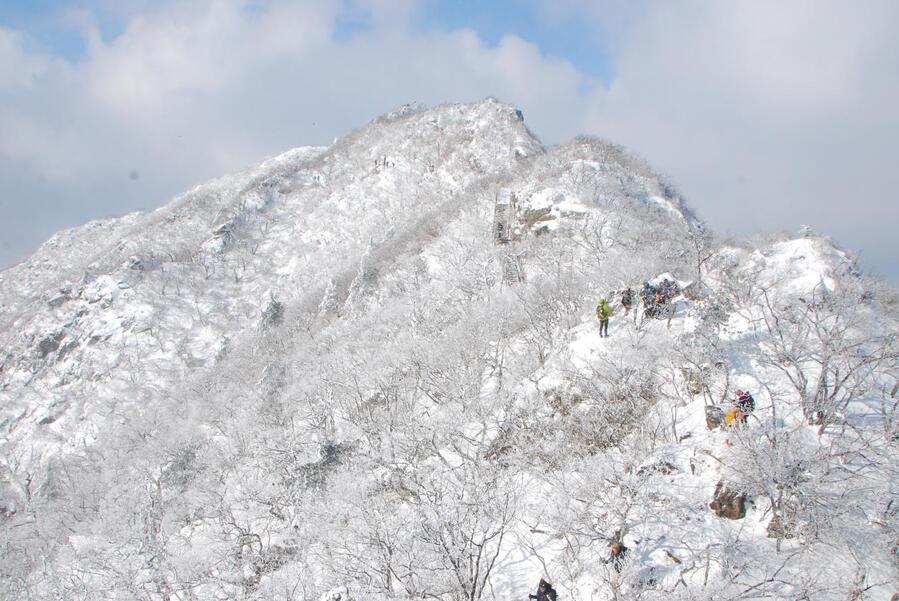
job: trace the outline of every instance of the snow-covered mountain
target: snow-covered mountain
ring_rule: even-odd
[[[564,599],[889,599],[896,592],[899,539],[896,292],[860,274],[850,258],[824,237],[773,238],[753,244],[715,241],[673,188],[618,146],[587,137],[547,149],[528,130],[515,107],[490,99],[474,104],[400,108],[324,148],[298,148],[253,169],[200,186],[155,211],[87,224],[53,236],[32,258],[0,274],[0,579],[0,592],[8,599],[217,599],[524,598],[545,575]],[[629,313],[619,304],[623,288],[678,281],[665,306],[637,302]],[[753,392],[756,407],[743,425],[715,425],[737,388]],[[600,338],[594,308],[602,295],[614,306],[609,338]],[[622,561],[609,561],[609,543],[621,539],[627,549]]]

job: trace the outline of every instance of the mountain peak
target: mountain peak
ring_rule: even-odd
[[[0,533],[0,598],[84,598],[293,599],[301,582],[303,596],[331,600],[433,598],[523,598],[539,572],[571,599],[631,595],[645,599],[780,598],[846,599],[850,585],[894,582],[895,516],[890,513],[894,473],[897,316],[831,242],[813,237],[729,246],[716,243],[674,189],[641,160],[611,142],[586,137],[545,149],[513,106],[491,98],[474,103],[399,107],[323,148],[296,148],[248,170],[196,187],[155,211],[90,223],[55,236],[32,258],[0,274]],[[626,556],[608,556],[611,542],[625,543]],[[600,296],[611,306],[597,315]]]

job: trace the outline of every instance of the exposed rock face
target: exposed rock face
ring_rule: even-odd
[[[46,358],[50,354],[58,349],[61,341],[65,335],[63,331],[57,331],[46,336],[39,341],[38,346],[42,358]]]
[[[723,482],[719,482],[716,486],[713,499],[708,506],[720,517],[735,520],[744,518],[746,514],[746,494],[734,491],[725,486]]]
[[[706,422],[708,430],[713,430],[720,427],[724,424],[724,411],[719,407],[711,405],[706,407],[705,410]]]
[[[655,463],[641,467],[637,472],[637,476],[645,476],[657,474],[662,475],[669,475],[678,471],[677,467],[669,461],[660,461]]]

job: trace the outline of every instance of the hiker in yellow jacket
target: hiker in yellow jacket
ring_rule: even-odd
[[[608,337],[608,325],[609,319],[613,312],[611,307],[607,303],[604,297],[599,299],[599,303],[596,309],[596,314],[600,324],[600,337]]]

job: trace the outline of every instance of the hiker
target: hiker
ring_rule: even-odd
[[[621,303],[625,310],[625,315],[628,315],[633,305],[633,301],[634,291],[629,287],[624,290],[621,299]]]
[[[620,541],[616,540],[610,546],[610,553],[609,557],[606,561],[607,564],[611,563],[616,572],[620,573],[623,567],[628,552],[628,548]]]
[[[640,291],[640,296],[644,309],[644,317],[652,317],[654,312],[653,305],[653,288],[648,281],[645,281]]]
[[[654,316],[657,317],[661,316],[663,312],[667,307],[668,299],[665,297],[660,289],[657,289],[654,294]]]
[[[734,403],[740,410],[743,414],[747,416],[753,412],[755,408],[755,401],[751,394],[747,391],[737,390],[735,394],[735,399]]]
[[[676,280],[670,280],[666,277],[661,284],[660,288],[664,297],[669,300],[680,294],[680,286]]]
[[[538,585],[537,594],[529,594],[529,599],[535,599],[538,601],[557,601],[557,593],[550,583],[549,583],[543,578],[541,578]]]
[[[731,403],[724,417],[724,423],[727,428],[738,428],[743,424],[745,424],[747,416],[739,407],[736,403]]]
[[[740,424],[746,424],[748,417],[755,410],[755,401],[751,394],[747,391],[737,390],[731,406],[736,408],[739,413]]]
[[[672,291],[672,285],[670,280],[666,278],[661,282],[659,287],[662,295],[665,299],[667,299],[673,296]]]
[[[600,337],[608,337],[608,326],[609,318],[612,314],[612,309],[607,303],[605,298],[603,297],[599,299],[599,303],[596,309],[596,314],[600,324]]]

